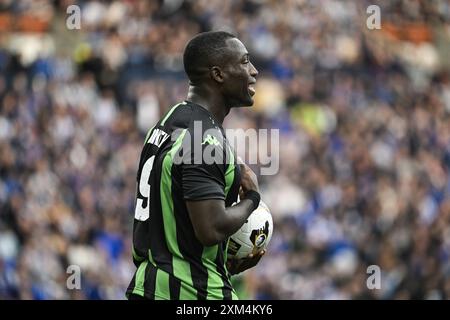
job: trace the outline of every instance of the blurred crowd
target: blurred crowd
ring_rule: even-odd
[[[131,237],[137,164],[145,133],[172,105],[186,98],[187,82],[182,66],[182,52],[187,41],[198,32],[223,29],[235,33],[249,49],[252,61],[259,70],[255,107],[233,110],[225,121],[224,128],[280,129],[279,173],[260,177],[262,197],[271,209],[276,227],[268,251],[257,267],[233,279],[243,299],[450,299],[450,45],[450,3],[445,0],[384,0],[362,1],[312,0],[157,0],[95,1],[1,0],[0,5],[0,299],[122,299],[135,268],[131,260]],[[75,3],[81,10],[81,29],[68,29],[66,8]],[[381,10],[381,29],[369,29],[367,6],[377,4]],[[380,289],[370,289],[368,267],[375,265],[381,269]],[[71,265],[79,266],[81,273],[80,289],[70,290]]]

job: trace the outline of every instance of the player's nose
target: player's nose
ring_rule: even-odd
[[[251,65],[250,74],[252,77],[256,77],[259,73],[258,71],[252,63],[250,63]]]

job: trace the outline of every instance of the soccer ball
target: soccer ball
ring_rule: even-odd
[[[258,207],[254,210],[246,221],[238,231],[229,238],[227,253],[229,258],[235,258],[240,259],[246,257],[251,253],[255,254],[266,248],[271,239],[273,231],[273,220],[269,209],[266,204],[261,201]]]

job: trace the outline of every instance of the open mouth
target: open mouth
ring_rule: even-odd
[[[252,96],[256,93],[254,85],[256,83],[250,83],[248,86],[248,90],[251,96]]]

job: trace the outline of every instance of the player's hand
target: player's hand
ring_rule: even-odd
[[[237,259],[229,258],[227,261],[227,268],[230,274],[233,275],[240,273],[255,266],[260,260],[265,253],[265,250],[261,250],[261,251],[255,254],[256,255],[251,254],[247,257],[245,258]]]
[[[242,161],[239,157],[238,159],[238,163],[240,167],[241,171],[241,187],[244,195],[247,191],[253,190],[259,192],[259,187],[257,178],[255,173],[244,163]]]

